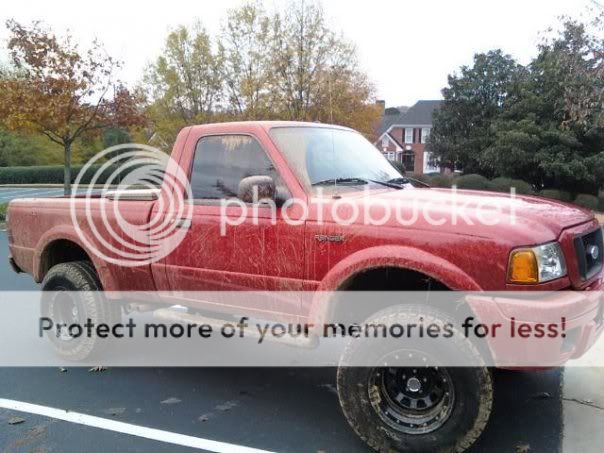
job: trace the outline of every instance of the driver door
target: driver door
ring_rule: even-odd
[[[171,291],[267,291],[284,290],[297,291],[302,289],[304,262],[304,225],[289,225],[283,220],[281,209],[268,206],[246,204],[244,208],[228,201],[237,198],[239,183],[243,178],[251,176],[271,176],[278,187],[283,184],[275,166],[257,139],[253,135],[232,134],[202,136],[195,145],[195,152],[191,165],[190,177],[193,207],[192,220],[184,239],[166,259],[166,274]],[[222,311],[230,306],[242,306],[263,312],[295,313],[299,307],[296,301],[285,302],[280,306],[275,306],[274,302],[269,302],[267,307],[262,301],[243,296],[221,300],[194,300],[199,304],[211,304]],[[225,218],[225,213],[228,218],[238,225],[230,225]]]

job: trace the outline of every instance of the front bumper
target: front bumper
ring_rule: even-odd
[[[505,332],[518,331],[518,325],[527,325],[527,331],[536,332],[539,326],[557,325],[559,335],[539,339],[533,338],[528,339],[512,338],[510,334],[499,337],[488,337],[488,345],[494,362],[501,367],[551,367],[564,365],[567,361],[581,357],[598,341],[604,331],[604,274],[600,274],[595,284],[583,291],[570,291],[548,292],[527,295],[526,293],[517,296],[510,292],[485,297],[478,295],[469,298],[470,305],[480,321],[484,323],[500,323]]]

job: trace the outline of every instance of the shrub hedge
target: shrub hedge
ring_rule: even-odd
[[[492,190],[492,185],[490,181],[482,175],[474,174],[467,174],[454,179],[454,185],[455,183],[459,189],[486,190]]]
[[[402,162],[394,161],[389,161],[392,166],[396,169],[403,175],[404,175],[406,171],[405,168],[404,164]]]
[[[514,188],[517,194],[531,194],[534,192],[532,186],[528,183],[522,180],[502,177],[491,180],[492,190],[500,192],[510,193],[511,189]]]
[[[599,200],[597,196],[586,194],[580,194],[575,198],[574,203],[585,208],[592,210],[598,210]]]
[[[541,191],[538,195],[543,197],[557,200],[565,202],[572,202],[572,196],[569,192],[560,190],[552,189],[546,189]]]
[[[493,190],[499,192],[509,192],[510,189],[512,184],[512,179],[510,178],[503,177],[499,177],[492,180],[491,181],[492,186]]]
[[[486,190],[508,193],[512,187],[516,187],[516,194],[535,194],[543,197],[576,204],[597,211],[604,212],[604,191],[601,191],[598,197],[587,194],[579,194],[573,200],[573,195],[568,191],[553,189],[546,189],[536,192],[530,184],[521,180],[503,177],[499,177],[492,180],[489,180],[481,175],[475,174],[462,175],[462,176],[439,174],[433,175],[414,175],[414,178],[419,179],[429,184],[433,187],[448,188],[454,185],[461,189]]]
[[[430,176],[424,174],[420,175],[412,174],[407,174],[408,177],[413,179],[414,180],[420,181],[429,185],[432,186],[432,180]]]
[[[62,184],[64,181],[64,168],[61,164],[56,166],[40,166],[18,167],[0,167],[0,184]],[[86,184],[90,182],[94,174],[100,169],[101,165],[95,165],[90,167],[82,177],[80,181]],[[110,175],[119,169],[115,166],[110,166],[97,178],[96,182],[100,184],[105,183]],[[83,165],[73,165],[71,171],[71,179],[73,183],[82,170]]]
[[[432,177],[428,183],[434,187],[443,188],[447,188],[452,186],[453,178],[452,176],[448,175],[436,175]]]

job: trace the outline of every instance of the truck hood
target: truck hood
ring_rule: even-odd
[[[467,190],[431,189],[404,189],[400,190],[369,191],[353,194],[342,194],[343,198],[357,198],[361,208],[373,210],[380,206],[396,207],[404,214],[404,218],[410,219],[412,210],[420,212],[417,221],[407,226],[412,228],[433,229],[453,233],[489,237],[510,236],[524,244],[538,243],[544,241],[556,239],[564,229],[587,222],[594,219],[593,213],[579,207],[554,200],[533,196],[513,195],[502,193]],[[394,227],[398,222],[394,219],[387,224]],[[428,212],[427,216],[421,212]]]

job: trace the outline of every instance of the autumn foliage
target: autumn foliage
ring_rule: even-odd
[[[354,45],[331,29],[319,3],[299,1],[288,3],[286,9],[267,11],[260,2],[251,2],[229,11],[224,21],[221,33],[212,37],[200,23],[190,27],[181,26],[169,33],[161,56],[147,68],[144,80],[144,87],[150,100],[149,116],[162,143],[170,143],[182,126],[207,122],[241,120],[291,120],[333,123],[352,127],[371,137],[374,132],[381,113],[374,103],[374,87],[359,65]]]
[[[88,51],[81,52],[69,36],[59,38],[36,22],[27,27],[11,19],[6,24],[11,36],[7,43],[13,66],[0,72],[0,123],[9,130],[25,130],[42,134],[52,141],[62,146],[65,152],[65,192],[70,193],[70,176],[71,153],[73,142],[85,134],[99,134],[105,127],[141,125],[145,120],[141,107],[141,99],[134,95],[114,78],[115,72],[121,64],[105,53],[99,43],[94,42]]]
[[[12,131],[43,136],[63,148],[65,159],[65,192],[70,192],[72,150],[86,149],[94,153],[94,142],[103,133],[102,142],[107,144],[106,135],[124,134],[136,141],[148,141],[166,150],[170,149],[179,130],[184,126],[211,122],[249,120],[296,120],[347,125],[372,137],[381,113],[374,103],[374,87],[359,65],[354,45],[331,28],[319,4],[311,1],[293,1],[284,8],[267,11],[258,0],[228,11],[218,35],[209,35],[200,21],[191,27],[179,26],[167,35],[163,52],[142,74],[140,86],[131,91],[116,79],[122,64],[107,54],[96,40],[83,51],[69,35],[58,36],[38,22],[26,26],[10,19],[6,24],[10,35],[7,45],[12,65],[0,70],[0,146],[3,135]],[[79,158],[91,155],[89,151],[80,151]]]

